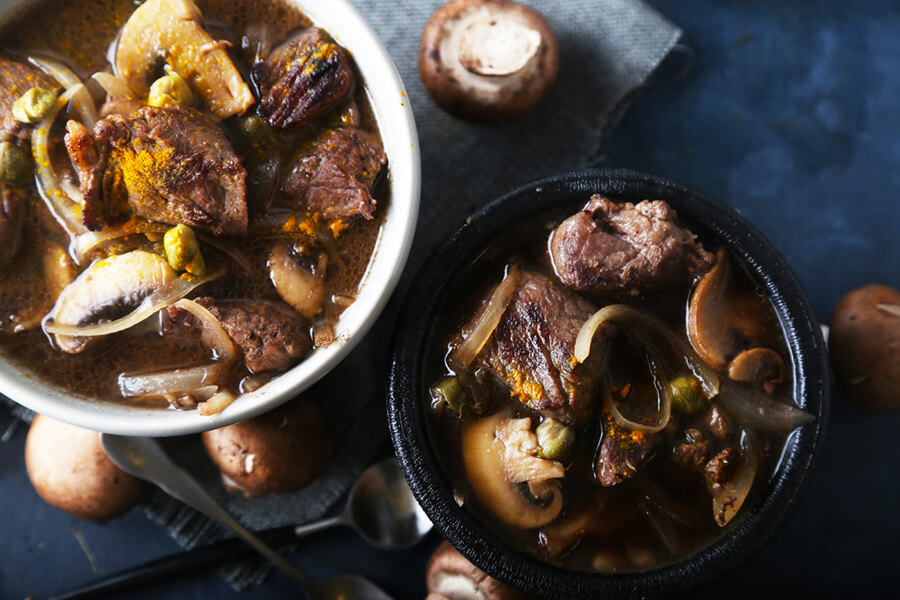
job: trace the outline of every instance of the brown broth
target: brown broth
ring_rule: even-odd
[[[31,322],[48,313],[56,300],[40,286],[41,252],[46,239],[67,247],[67,235],[57,226],[32,187],[30,194],[28,226],[16,264],[0,280],[0,355],[15,366],[74,395],[92,399],[136,403],[120,397],[116,378],[120,372],[147,372],[197,364],[209,360],[208,353],[198,343],[167,339],[143,327],[117,334],[75,356],[54,350],[40,327],[13,334],[17,323],[10,315],[25,314]],[[140,2],[129,0],[46,0],[32,4],[0,29],[0,50],[18,61],[33,53],[59,59],[84,79],[97,71],[110,71],[107,55],[118,33]],[[248,80],[248,53],[240,51],[243,33],[266,36],[273,48],[292,31],[309,26],[311,22],[297,8],[283,0],[197,0],[211,35],[232,42],[232,59]],[[387,166],[373,191],[378,207],[373,221],[356,221],[335,240],[329,242],[326,285],[328,296],[355,298],[373,254],[390,203]],[[232,271],[223,279],[203,286],[191,296],[242,299],[280,300],[267,275],[266,258],[273,237],[252,236],[245,240],[228,240],[247,255],[252,266],[250,275]],[[280,136],[282,142],[275,150],[285,165],[300,146],[328,125],[335,116],[329,113],[300,131]],[[360,128],[378,135],[376,120],[363,85],[358,84],[353,95],[360,112]],[[221,123],[242,162],[250,162],[250,148],[242,138],[235,117]],[[335,322],[347,305],[328,301],[323,312],[312,325]],[[251,217],[259,208],[251,203],[257,192],[252,176],[252,165],[247,165],[248,200]],[[204,247],[205,259],[227,263],[227,259],[213,248]],[[64,119],[57,119],[51,138],[61,139]],[[248,373],[243,367],[228,378],[233,386]],[[165,405],[165,400],[143,402]],[[55,150],[64,157],[61,143]]]
[[[429,410],[428,429],[431,443],[461,505],[512,547],[521,548],[543,560],[577,571],[625,572],[645,570],[687,558],[716,540],[742,519],[766,489],[777,467],[787,435],[756,432],[762,456],[757,477],[743,509],[731,523],[722,529],[714,522],[711,499],[702,474],[682,468],[667,456],[675,444],[667,440],[658,446],[655,455],[639,469],[635,477],[612,487],[603,487],[593,473],[593,461],[603,427],[596,416],[577,430],[575,446],[568,459],[563,487],[565,502],[562,514],[551,525],[535,530],[520,530],[498,521],[479,502],[467,481],[461,449],[461,420],[449,410]],[[504,269],[510,262],[556,279],[549,259],[546,240],[552,228],[575,211],[556,210],[510,227],[456,277],[438,314],[425,363],[423,401],[433,404],[428,387],[453,372],[446,363],[450,340],[470,319],[490,288],[503,278]],[[586,296],[598,307],[614,303],[626,303],[651,313],[686,341],[685,311],[692,286],[687,282],[659,292],[638,296]],[[789,366],[789,356],[777,319],[768,300],[742,267],[734,269],[741,285],[758,293],[764,340],[760,342],[778,351]],[[665,542],[640,508],[649,486],[660,489],[685,512],[679,516],[691,523],[687,526],[651,505],[652,518],[661,519],[669,540]],[[503,390],[494,410],[514,418],[532,417],[532,430],[541,417],[538,413],[519,403]],[[793,386],[788,366],[785,380],[776,387],[775,398],[791,403]],[[680,418],[680,431],[694,423],[699,416]],[[711,457],[728,445],[713,440]],[[583,536],[566,534],[566,530],[586,530]],[[616,367],[627,370],[627,356]],[[572,548],[561,540],[578,540]],[[733,438],[738,430],[732,420]]]

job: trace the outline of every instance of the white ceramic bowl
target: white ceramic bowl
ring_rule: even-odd
[[[123,403],[99,402],[77,398],[41,382],[38,374],[25,373],[0,358],[0,392],[32,410],[81,427],[125,435],[166,436],[194,433],[227,425],[265,412],[287,401],[313,384],[341,361],[365,334],[381,312],[394,289],[406,262],[415,229],[420,195],[420,157],[414,119],[403,84],[390,56],[369,25],[347,0],[287,0],[300,8],[314,23],[327,31],[352,54],[365,83],[378,123],[388,160],[390,187],[390,204],[372,260],[362,282],[358,298],[341,316],[336,326],[337,341],[329,346],[317,349],[299,364],[253,393],[245,394],[222,412],[212,416],[201,416],[195,411],[137,408]],[[25,5],[28,1],[0,0],[0,22],[4,22]]]

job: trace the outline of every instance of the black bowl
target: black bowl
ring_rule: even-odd
[[[830,387],[825,346],[816,319],[800,285],[782,257],[756,229],[734,211],[703,194],[662,178],[624,170],[585,170],[546,179],[521,187],[487,205],[458,229],[433,254],[420,271],[402,309],[395,335],[392,366],[388,388],[388,415],[392,439],[403,470],[418,501],[437,528],[468,559],[490,575],[535,597],[602,598],[645,597],[681,593],[727,571],[761,547],[787,519],[805,490],[822,447],[830,400]],[[708,547],[676,563],[634,574],[591,574],[558,568],[516,549],[483,526],[473,515],[458,506],[426,431],[427,383],[423,381],[423,364],[442,299],[457,273],[469,264],[494,237],[522,219],[559,207],[580,208],[594,192],[604,194],[612,199],[636,202],[646,198],[667,200],[701,238],[723,244],[743,262],[760,287],[767,292],[782,327],[793,367],[795,400],[818,419],[796,431],[790,437],[780,466],[762,497],[740,522]]]

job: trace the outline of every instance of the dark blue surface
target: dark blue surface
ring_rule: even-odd
[[[597,164],[655,173],[703,190],[744,213],[784,254],[808,292],[818,316],[826,322],[838,298],[851,288],[874,281],[900,287],[900,107],[900,3],[895,1],[657,0],[651,3],[685,29],[684,41],[696,50],[697,59],[687,79],[645,90],[605,146]],[[900,446],[896,441],[900,415],[873,416],[857,411],[836,395],[826,448],[808,495],[790,523],[759,556],[701,596],[768,597],[798,591],[807,597],[867,597],[900,581],[896,565],[896,542],[899,538]],[[43,504],[31,489],[23,470],[24,429],[12,442],[0,445],[0,599],[42,598],[95,576],[72,531],[80,531],[105,574],[177,550],[175,543],[137,512],[102,527],[80,522]],[[370,576],[399,598],[424,597],[424,566],[435,538],[415,550],[393,554],[371,551],[349,531],[312,538],[294,558],[316,574],[356,571]],[[120,598],[141,599],[243,598],[249,600],[297,597],[287,578],[273,574],[264,585],[238,595],[210,573],[170,582]]]

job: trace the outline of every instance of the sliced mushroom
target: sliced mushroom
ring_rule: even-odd
[[[172,70],[189,83],[201,100],[201,107],[219,119],[243,113],[254,103],[254,97],[226,52],[227,42],[214,40],[202,27],[202,14],[192,0],[149,0],[135,10],[122,30],[116,50],[116,73],[129,88],[146,98],[152,83],[160,73],[159,64],[162,59]]]
[[[772,349],[761,347],[757,347],[740,352],[730,363],[728,369],[729,377],[735,381],[750,383],[756,387],[762,389],[768,394],[772,393],[776,385],[784,380],[784,362],[780,355]]]
[[[491,577],[473,565],[445,540],[437,548],[428,561],[426,580],[429,594],[428,600],[446,599],[461,600],[515,600],[523,598],[520,593]]]
[[[280,296],[300,314],[311,320],[321,311],[325,298],[325,275],[328,257],[323,253],[308,257],[311,253],[280,239],[272,248],[267,262],[271,280]]]
[[[139,250],[96,261],[63,290],[59,296],[53,309],[45,321],[52,320],[53,324],[81,326],[119,318],[136,308],[155,291],[176,280],[177,275],[164,259],[155,254]],[[92,338],[76,337],[65,335],[53,335],[59,349],[69,353],[78,353],[85,349]]]
[[[832,364],[842,391],[848,399],[865,409],[876,412],[885,412],[900,409],[900,291],[889,286],[872,284],[852,291],[845,295],[835,308],[830,324],[829,349]]]
[[[519,118],[537,106],[554,84],[558,70],[558,47],[556,38],[546,19],[533,9],[508,0],[455,0],[438,9],[425,26],[419,54],[419,70],[427,92],[440,107],[455,116],[474,121],[497,122]]]
[[[485,418],[463,424],[461,438],[463,462],[469,483],[478,501],[491,515],[510,526],[522,529],[533,529],[548,524],[560,514],[563,504],[561,485],[558,479],[564,477],[565,469],[561,463],[539,458],[537,437],[530,429],[530,418],[510,419],[496,414]],[[522,483],[527,483],[528,493],[523,488]]]
[[[732,359],[744,348],[765,339],[764,320],[760,314],[759,299],[751,296],[752,292],[737,284],[727,253],[724,248],[718,251],[715,265],[697,284],[691,296],[688,311],[688,332],[691,345],[704,361],[717,370],[724,370]]]

